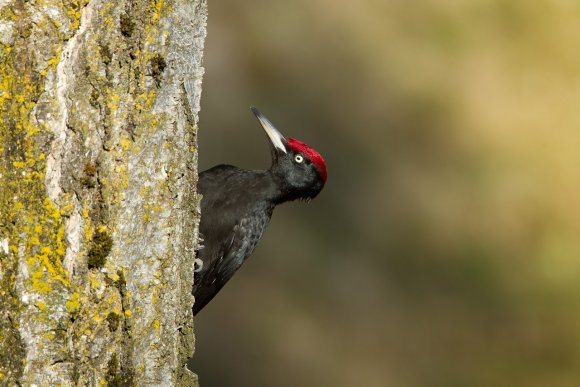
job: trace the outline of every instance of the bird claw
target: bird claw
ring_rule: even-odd
[[[203,262],[201,259],[197,258],[194,261],[194,273],[199,273],[203,268]]]

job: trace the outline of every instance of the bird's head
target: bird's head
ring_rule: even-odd
[[[327,171],[325,161],[319,153],[306,144],[298,140],[290,138],[286,139],[260,111],[253,107],[251,109],[260,122],[270,141],[272,157],[272,163],[271,170],[277,180],[285,200],[306,199],[314,199],[322,189],[327,179]]]

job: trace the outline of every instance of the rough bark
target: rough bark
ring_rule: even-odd
[[[197,378],[184,367],[187,359],[193,352],[192,299],[191,290],[198,218],[196,126],[203,70],[201,64],[205,34],[206,0],[0,0],[0,385],[195,385]]]

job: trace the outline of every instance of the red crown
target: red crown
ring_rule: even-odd
[[[293,150],[301,153],[306,157],[316,166],[319,171],[324,182],[326,182],[327,178],[327,171],[325,162],[321,155],[316,151],[306,144],[298,140],[292,138],[288,138],[287,141],[289,147]]]

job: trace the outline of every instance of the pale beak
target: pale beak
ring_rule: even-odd
[[[253,112],[261,124],[263,128],[268,136],[273,147],[278,150],[286,154],[287,152],[285,145],[286,143],[286,139],[259,110],[254,107],[251,107],[252,112]]]

